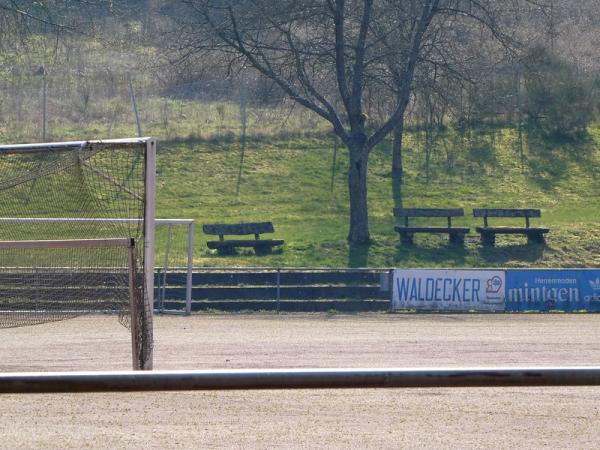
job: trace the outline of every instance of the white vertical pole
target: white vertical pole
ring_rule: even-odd
[[[155,182],[156,164],[156,142],[153,138],[146,141],[146,164],[145,171],[146,175],[145,194],[145,238],[144,247],[145,291],[144,306],[145,334],[148,336],[153,336],[154,283],[155,210],[155,204],[156,186]],[[142,366],[142,370],[151,370],[152,366],[153,350],[152,351],[153,341],[145,343],[149,346],[145,349],[144,355],[145,359]]]
[[[166,283],[168,274],[170,249],[172,243],[173,237],[172,231],[173,227],[173,224],[167,224],[167,230],[166,243],[165,254],[162,277],[160,284],[161,285],[157,290],[159,296],[158,303],[160,313],[164,313],[164,305],[166,290]],[[159,274],[158,278],[161,279],[161,274]]]
[[[186,315],[190,315],[191,313],[192,293],[193,273],[193,262],[194,240],[195,225],[193,221],[188,225],[188,254],[187,269],[186,292]]]

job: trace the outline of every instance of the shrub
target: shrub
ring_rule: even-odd
[[[524,71],[526,94],[526,112],[533,123],[551,134],[567,136],[574,136],[584,131],[594,118],[595,112],[595,90],[591,81],[578,76],[574,68],[563,59],[552,53],[544,47],[534,47],[528,53],[525,60]]]

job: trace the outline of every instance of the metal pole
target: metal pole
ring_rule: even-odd
[[[512,368],[493,367],[489,368],[432,368],[410,369],[294,369],[167,371],[68,372],[30,373],[0,373],[0,393],[47,393],[156,391],[279,389],[385,388],[513,387],[539,386],[600,386],[600,367],[548,367]]]
[[[47,142],[47,131],[48,127],[47,114],[47,74],[44,65],[41,69],[42,74],[43,86],[43,102],[42,106],[43,112],[43,129],[42,138],[43,142]]]
[[[192,294],[193,272],[193,259],[194,243],[195,223],[191,222],[188,226],[188,253],[187,268],[186,291],[186,315],[190,315],[191,313]]]
[[[241,140],[240,147],[240,165],[238,171],[238,176],[237,181],[235,187],[235,193],[236,197],[240,197],[240,187],[242,183],[242,172],[244,165],[244,155],[246,152],[246,129],[248,125],[248,116],[246,104],[246,83],[242,77],[240,85],[240,123],[242,130]]]
[[[165,250],[165,255],[163,268],[162,289],[158,289],[159,295],[159,311],[162,313],[164,310],[164,302],[166,295],[166,288],[167,274],[169,266],[169,261],[170,249],[172,238],[172,229],[173,225],[169,224],[167,228],[167,242]]]
[[[154,293],[155,221],[155,202],[156,188],[155,184],[156,162],[156,141],[150,138],[146,143],[145,166],[146,183],[145,184],[145,199],[144,224],[145,230],[144,255],[145,295],[143,303],[144,307],[143,316],[143,332],[150,342],[144,342],[145,346],[143,353],[142,370],[151,370],[153,365],[153,325]]]
[[[155,294],[158,294],[158,302],[157,308],[159,313],[162,313],[164,308],[163,302],[161,300],[161,295],[160,295],[162,283],[162,270],[160,267],[156,268],[156,279]]]
[[[128,247],[130,244],[130,239],[124,238],[116,238],[114,239],[82,239],[60,240],[31,240],[9,241],[0,241],[0,249],[47,249],[54,248],[58,249],[67,248],[90,248],[113,247]]]
[[[393,295],[394,289],[393,282],[394,276],[393,278],[394,273],[394,269],[390,269],[387,275],[388,276],[389,298],[389,310],[387,311],[393,311]]]
[[[240,118],[242,131],[241,135],[240,156],[238,175],[236,186],[236,196],[239,196],[242,176],[246,145],[247,119],[246,89],[245,82],[242,78],[240,86]]]
[[[279,316],[280,310],[280,291],[281,281],[280,283],[281,269],[277,268],[276,282],[277,286],[276,292],[277,308],[277,313]]]
[[[128,83],[130,91],[130,95],[136,121],[137,129],[139,138],[140,137],[142,137],[142,132],[140,120],[138,112],[136,99],[133,87],[132,80],[130,73],[127,73]]]
[[[145,143],[151,138],[125,138],[123,139],[98,140],[46,143],[25,144],[7,145],[0,145],[0,153],[11,153],[32,152],[36,152],[40,150],[49,151],[69,151],[75,149],[81,148],[82,146],[94,144],[117,144],[125,148],[139,149],[140,145]]]

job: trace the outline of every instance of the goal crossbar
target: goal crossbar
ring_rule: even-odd
[[[73,141],[63,142],[41,143],[6,145],[0,145],[0,154],[23,153],[44,151],[53,152],[67,151],[90,145],[117,145],[122,148],[133,147],[137,147],[140,145],[144,145],[153,139],[149,137],[141,137],[139,138],[109,139],[105,140]]]
[[[0,241],[0,250],[21,249],[49,249],[72,248],[84,248],[107,247],[135,247],[135,240],[128,238],[115,238],[111,239],[80,239],[58,240],[30,240],[8,241]]]

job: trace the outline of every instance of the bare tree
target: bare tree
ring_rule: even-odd
[[[43,33],[53,31],[88,31],[88,28],[83,26],[91,23],[93,17],[98,16],[102,10],[109,10],[113,2],[105,0],[70,1],[66,0],[0,0],[0,33],[6,35],[10,34],[14,37],[21,36],[32,33]]]
[[[367,175],[369,154],[393,129],[401,124],[410,96],[413,79],[426,47],[451,38],[456,25],[453,18],[469,18],[486,25],[499,36],[495,15],[501,2],[485,0],[282,0],[277,2],[269,0],[180,0],[181,8],[172,9],[177,18],[177,43],[181,60],[197,57],[201,52],[218,51],[232,65],[238,62],[249,65],[274,82],[292,99],[329,122],[349,151],[348,187],[350,200],[350,221],[348,240],[351,244],[365,244],[370,242],[367,201]],[[375,125],[366,114],[367,92],[389,92],[391,103],[387,117]],[[441,55],[443,48],[435,48]]]

